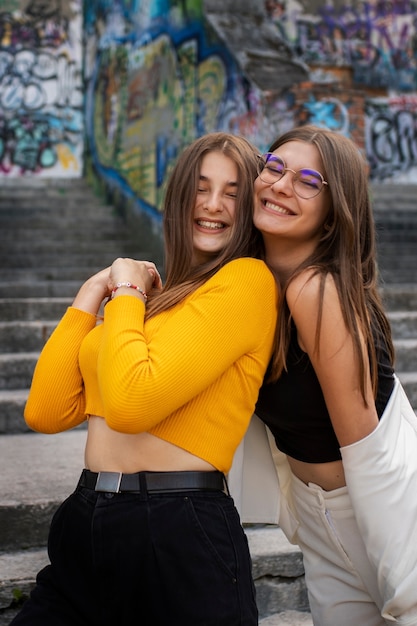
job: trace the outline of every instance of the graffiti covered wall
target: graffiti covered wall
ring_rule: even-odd
[[[159,220],[161,202],[167,178],[180,151],[197,137],[215,130],[225,130],[243,134],[258,142],[266,123],[259,105],[260,94],[243,76],[227,49],[208,28],[200,0],[136,2],[132,0],[116,0],[110,3],[105,0],[98,0],[85,4],[85,27],[87,36],[86,69],[88,85],[86,111],[86,132],[93,168],[107,184],[122,190],[123,194],[134,198],[140,209]]]
[[[367,138],[367,149],[372,178],[379,180],[402,182],[417,182],[417,94],[406,94],[378,99],[368,99],[366,106]]]
[[[298,56],[310,66],[347,66],[352,68],[354,84],[376,88],[386,88],[403,91],[415,91],[417,62],[416,53],[416,3],[412,0],[335,0],[331,3],[327,1],[266,0],[265,4],[271,18],[280,30],[287,43],[291,45]]]
[[[210,29],[202,0],[94,0],[85,4],[87,97],[86,130],[88,149],[95,172],[112,187],[133,198],[140,210],[158,219],[166,181],[179,152],[196,137],[213,130],[225,130],[245,135],[263,152],[277,135],[298,124],[310,122],[350,135],[367,156],[372,178],[382,180],[410,180],[415,180],[417,127],[415,112],[417,63],[416,0],[332,0],[258,0],[295,58],[309,65],[309,82],[275,92],[260,92],[251,76],[244,76],[227,47],[227,37],[220,38]]]
[[[82,175],[83,163],[83,95],[82,72],[82,0],[48,0],[0,0],[0,177],[18,177],[24,175],[43,177],[78,177]]]
[[[307,121],[331,128],[352,137],[365,152],[370,166],[371,179],[389,182],[417,182],[417,2],[413,0],[344,0],[334,0],[330,3],[323,0],[265,0],[265,9],[286,43],[291,46],[294,54],[309,65],[311,82],[301,98],[298,90],[296,118],[298,122]],[[362,110],[358,113],[358,102],[362,99]]]
[[[416,80],[417,72],[417,0],[258,0],[294,57],[309,66],[310,82],[273,92],[260,92],[253,77],[244,75],[227,46],[227,38],[220,39],[207,21],[202,0],[50,0],[0,0],[0,176],[72,177],[83,175],[84,129],[91,163],[99,177],[135,200],[140,208],[158,218],[165,182],[180,150],[197,136],[213,130],[226,130],[246,135],[262,152],[277,135],[295,125],[309,121],[350,135],[367,154],[372,179],[416,180],[417,158]],[[84,107],[82,44],[83,31],[87,95]]]

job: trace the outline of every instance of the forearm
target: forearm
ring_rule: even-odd
[[[70,307],[44,347],[36,366],[25,410],[25,419],[28,425],[35,430],[48,433],[63,431],[73,427],[85,420],[85,404],[84,387],[78,364],[78,357],[81,343],[84,338],[95,326],[96,320],[94,315],[86,312],[81,313]]]
[[[104,299],[109,296],[110,292],[108,282],[109,272],[108,268],[90,277],[80,288],[72,304],[73,307],[93,315],[97,314]]]

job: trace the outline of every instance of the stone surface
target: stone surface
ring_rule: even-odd
[[[313,626],[313,622],[310,614],[306,612],[296,611],[287,611],[283,612],[280,612],[260,620],[259,622],[259,626]]]

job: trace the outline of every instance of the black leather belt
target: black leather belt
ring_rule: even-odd
[[[78,485],[95,491],[113,493],[125,492],[148,493],[170,493],[174,492],[216,490],[227,492],[227,484],[224,474],[218,471],[201,472],[197,471],[155,472],[139,472],[131,474],[126,474],[115,472],[93,472],[84,468]]]

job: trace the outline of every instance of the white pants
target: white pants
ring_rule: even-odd
[[[365,438],[341,449],[346,481],[360,531],[369,559],[376,569],[379,592],[384,600],[382,612],[386,619],[402,626],[417,626],[417,418],[398,379],[396,379],[395,386],[385,410],[376,429]]]
[[[231,471],[231,484],[238,497],[242,522],[279,523],[290,542],[299,544],[303,552],[313,618],[315,626],[382,626],[388,624],[402,626],[417,626],[417,418],[397,377],[395,386],[383,415],[376,429],[364,439],[341,449],[347,487],[329,492],[311,484],[307,486],[292,475],[286,456],[273,446],[273,464],[266,430],[255,415]],[[268,506],[262,505],[260,495],[266,500]]]
[[[376,572],[366,555],[366,550],[358,528],[346,486],[328,493],[315,484],[306,485],[297,478],[292,475],[291,488],[292,507],[299,524],[295,539],[303,553],[306,580],[313,623],[317,626],[385,626],[392,623],[381,617],[382,602],[378,589]]]

